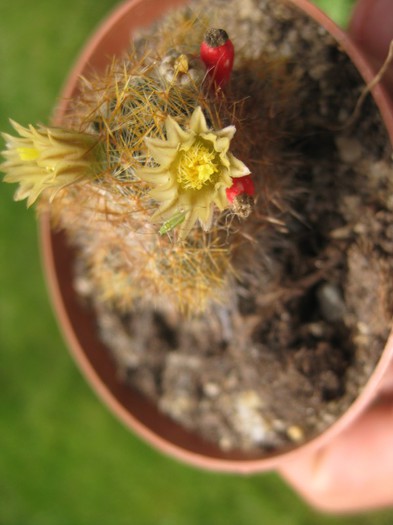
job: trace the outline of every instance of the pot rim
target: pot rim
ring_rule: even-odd
[[[363,390],[344,414],[328,428],[320,434],[293,449],[269,456],[259,458],[229,459],[201,454],[182,447],[162,437],[144,424],[120,403],[111,390],[100,377],[81,345],[69,316],[59,284],[59,279],[54,260],[55,254],[52,234],[48,216],[43,215],[40,221],[41,250],[47,285],[53,306],[63,335],[78,366],[96,393],[115,415],[141,438],[155,448],[176,459],[191,465],[209,470],[246,474],[254,473],[278,468],[285,462],[303,454],[308,454],[325,445],[354,421],[376,395],[378,388],[393,357],[393,331],[391,332],[381,357]],[[78,78],[89,68],[103,68],[108,62],[108,57],[121,53],[127,46],[131,32],[125,28],[124,21],[134,21],[130,14],[143,3],[157,4],[156,0],[129,0],[119,5],[99,27],[88,42],[74,66],[62,90],[60,99],[52,120],[55,125],[60,123],[65,114],[70,99],[76,94]],[[284,0],[307,14],[329,32],[349,56],[367,84],[373,79],[374,73],[359,50],[346,33],[341,29],[324,13],[308,0]],[[372,91],[375,102],[379,108],[392,143],[393,141],[393,110],[388,98],[382,87],[378,84]],[[184,4],[184,0],[162,0],[156,16],[165,11],[165,7]],[[146,25],[152,22],[148,20]]]

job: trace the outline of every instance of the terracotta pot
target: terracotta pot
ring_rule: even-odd
[[[72,287],[72,266],[74,253],[66,243],[64,234],[51,232],[48,220],[45,216],[41,222],[41,235],[44,264],[53,304],[63,333],[77,363],[93,388],[113,412],[140,437],[164,453],[198,467],[214,470],[248,473],[278,468],[288,460],[323,446],[351,423],[375,396],[393,355],[393,335],[389,338],[384,352],[372,376],[359,397],[342,417],[321,435],[296,449],[285,453],[266,456],[252,454],[224,452],[214,445],[207,443],[196,435],[187,431],[158,411],[156,407],[141,394],[118,381],[115,366],[107,350],[96,334],[94,313],[84,310]],[[60,124],[67,106],[67,100],[76,95],[78,79],[82,73],[88,75],[89,70],[102,71],[112,56],[121,54],[129,45],[130,36],[135,29],[149,24],[171,7],[183,4],[183,0],[132,0],[120,6],[104,23],[89,42],[75,66],[61,95],[61,100],[54,116],[54,124]],[[287,0],[307,13],[330,32],[352,59],[367,83],[373,78],[371,69],[346,34],[312,4],[305,0]],[[393,140],[393,128],[392,111],[381,87],[376,87],[372,93],[384,119],[391,138]]]

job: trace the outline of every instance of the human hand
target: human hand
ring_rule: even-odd
[[[281,475],[311,504],[321,510],[332,512],[356,512],[393,505],[393,364],[385,378],[378,398],[360,418],[348,429],[335,438],[330,444],[316,452],[299,455],[285,464],[280,471]],[[389,45],[393,37],[393,0],[358,0],[349,29],[351,36],[376,70],[381,66],[387,56]],[[393,66],[384,80],[387,86],[393,87]]]

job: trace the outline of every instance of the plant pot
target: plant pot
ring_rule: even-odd
[[[41,236],[44,265],[51,297],[61,329],[76,361],[85,377],[102,400],[124,424],[152,446],[177,459],[198,467],[212,470],[245,473],[259,472],[280,467],[289,459],[325,445],[353,421],[377,395],[379,386],[392,359],[393,349],[393,335],[389,338],[384,351],[372,375],[360,395],[345,414],[322,434],[293,450],[271,455],[241,452],[226,452],[185,429],[160,412],[154,404],[138,392],[120,382],[115,366],[107,350],[96,333],[94,313],[83,306],[73,288],[73,271],[74,251],[67,243],[64,233],[51,231],[48,217],[44,216],[41,221]],[[139,26],[147,26],[171,7],[183,4],[181,0],[133,0],[120,6],[98,30],[86,47],[67,81],[53,119],[55,124],[61,124],[70,99],[77,95],[79,75],[88,75],[90,71],[102,72],[115,54],[119,55],[128,47],[130,36]],[[329,31],[350,57],[367,83],[373,78],[373,73],[347,35],[320,11],[306,0],[290,0],[292,4],[305,12]],[[393,138],[393,128],[392,111],[381,87],[377,86],[373,91],[373,96],[380,110],[391,138]]]

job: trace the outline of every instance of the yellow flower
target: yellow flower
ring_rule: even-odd
[[[191,116],[188,130],[182,129],[172,117],[168,116],[165,122],[166,140],[155,138],[146,138],[145,142],[150,155],[158,166],[141,168],[136,174],[143,180],[156,186],[148,194],[161,205],[152,217],[152,221],[164,223],[160,231],[164,233],[173,227],[179,226],[179,237],[184,239],[198,220],[205,231],[210,230],[215,204],[220,211],[230,206],[225,191],[233,185],[233,178],[242,177],[250,173],[249,169],[229,152],[230,143],[236,131],[235,126],[229,126],[220,130],[209,130],[201,107],[197,107]]]
[[[6,173],[3,181],[11,183],[20,183],[15,195],[15,200],[22,200],[26,198],[28,206],[32,205],[44,190],[48,190],[50,199],[54,197],[58,190],[93,174],[97,164],[96,146],[97,142],[97,137],[81,133],[55,128],[40,126],[36,128],[30,125],[27,129],[11,120],[12,125],[19,136],[15,137],[7,134],[2,134],[6,141],[6,150],[1,153],[6,160],[0,165],[0,169]]]

